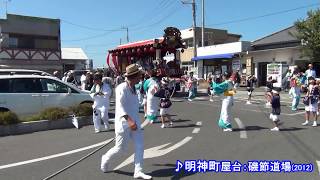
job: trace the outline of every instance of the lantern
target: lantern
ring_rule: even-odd
[[[126,50],[126,55],[131,55],[131,51],[130,50]]]
[[[140,48],[138,48],[137,51],[138,54],[142,54],[140,53],[142,52]]]

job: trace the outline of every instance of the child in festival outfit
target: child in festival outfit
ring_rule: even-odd
[[[213,82],[212,77],[209,77],[208,80],[209,87],[208,88],[208,94],[210,99],[208,100],[212,102],[213,102],[213,98],[214,92],[213,94],[212,86]]]
[[[312,126],[315,127],[317,126],[317,117],[318,105],[319,91],[319,87],[316,85],[315,80],[313,77],[309,77],[309,84],[307,89],[308,89],[307,93],[303,101],[305,105],[305,115],[306,121],[303,123],[302,124],[303,126],[308,125],[310,119],[310,115],[312,112],[314,119],[314,121]]]
[[[281,111],[280,98],[279,91],[278,89],[274,89],[273,91],[272,89],[272,101],[271,99],[272,112],[270,114],[270,118],[273,122],[275,127],[269,130],[274,131],[279,131],[279,126],[278,128],[279,120],[278,116],[280,115]]]
[[[151,77],[147,80],[145,81],[143,86],[145,93],[146,91],[147,98],[147,102],[146,100],[147,106],[146,104],[147,110],[146,108],[147,114],[146,120],[147,118],[151,124],[155,121],[157,120],[157,118],[159,107],[159,103],[160,99],[154,95],[159,89],[160,88],[157,81],[156,76],[156,72],[157,71],[153,70],[151,72]]]
[[[254,89],[254,84],[256,83],[256,79],[253,75],[249,75],[247,81],[247,87],[248,95],[248,99],[246,104],[251,104],[251,99],[252,93]]]
[[[160,98],[160,114],[162,123],[161,128],[165,128],[165,119],[167,118],[169,122],[169,125],[172,126],[173,124],[172,120],[171,119],[169,114],[170,112],[170,108],[172,105],[172,103],[170,99],[172,97],[173,93],[170,93],[170,90],[168,86],[169,84],[169,79],[164,77],[161,81],[161,87],[159,91],[155,94],[155,96]]]

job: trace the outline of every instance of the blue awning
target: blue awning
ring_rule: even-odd
[[[234,54],[235,53],[229,53],[227,54],[223,54],[211,55],[203,56],[199,56],[192,58],[192,61],[204,60],[213,59],[211,60],[218,59],[229,59],[233,58]]]

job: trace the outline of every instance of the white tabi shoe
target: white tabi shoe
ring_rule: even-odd
[[[317,127],[317,123],[318,122],[314,121],[312,127]]]
[[[308,125],[309,121],[305,121],[305,122],[301,124],[304,126]]]
[[[134,176],[135,179],[146,179],[147,180],[152,179],[152,176],[144,174],[143,172],[137,172],[139,173],[135,173]]]
[[[279,131],[279,128],[277,127],[275,127],[269,130],[273,131]]]
[[[227,128],[222,130],[225,132],[229,132],[233,131],[232,128]]]

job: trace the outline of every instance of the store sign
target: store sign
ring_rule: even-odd
[[[237,60],[233,60],[232,63],[232,70],[234,71],[242,69],[241,68],[241,62],[238,58]]]
[[[227,71],[227,66],[226,65],[222,65],[221,67],[222,73],[228,72]]]

